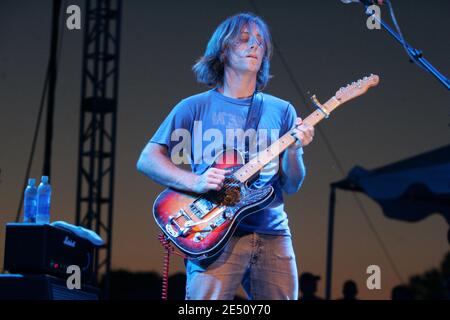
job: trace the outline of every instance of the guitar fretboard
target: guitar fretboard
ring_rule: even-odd
[[[260,152],[245,165],[234,173],[234,175],[239,181],[243,183],[249,179],[266,165],[274,159],[292,144],[295,143],[295,139],[292,135],[292,130],[290,130],[267,148]],[[314,126],[323,119],[325,118],[325,114],[318,109],[310,114],[303,122],[312,126]],[[341,103],[334,96],[321,106],[326,112],[330,113]]]

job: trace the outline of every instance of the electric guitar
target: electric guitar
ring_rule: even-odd
[[[221,191],[209,191],[203,194],[184,192],[169,188],[165,189],[156,199],[153,206],[153,215],[156,222],[159,227],[173,244],[190,258],[201,259],[215,255],[226,245],[236,229],[240,221],[249,215],[267,207],[275,197],[273,186],[267,186],[260,188],[251,188],[251,180],[264,166],[277,157],[288,147],[296,141],[291,130],[251,159],[248,163],[244,164],[242,154],[236,149],[227,149],[218,155],[211,166],[229,171],[225,178]],[[303,122],[313,126],[328,116],[335,109],[344,103],[365,93],[369,88],[377,85],[379,81],[378,75],[371,75],[339,89],[331,99],[321,105],[314,95],[312,98],[317,110],[308,116]]]

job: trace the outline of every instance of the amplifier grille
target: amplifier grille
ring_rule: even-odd
[[[96,294],[76,289],[71,289],[73,290],[68,289],[67,287],[56,284],[51,284],[51,288],[54,301],[55,300],[98,300],[98,296]]]

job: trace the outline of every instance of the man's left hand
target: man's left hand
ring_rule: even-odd
[[[301,147],[304,147],[308,145],[312,142],[314,135],[314,127],[305,123],[303,123],[302,119],[298,116],[295,123],[295,127],[292,131],[292,135],[296,138],[295,144],[291,146],[297,149]]]

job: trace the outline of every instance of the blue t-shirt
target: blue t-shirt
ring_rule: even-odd
[[[216,155],[225,148],[233,148],[244,151],[244,129],[249,108],[251,104],[251,98],[237,99],[222,95],[217,89],[213,89],[184,99],[176,105],[157,130],[150,141],[167,146],[172,161],[176,164],[187,163],[191,165],[192,172],[199,174],[203,173],[213,162]],[[252,231],[265,234],[290,235],[287,216],[284,207],[279,168],[280,163],[280,156],[265,166],[257,180],[253,183],[253,187],[260,187],[271,184],[275,191],[275,198],[268,207],[250,215],[241,221],[238,228],[244,231]],[[250,146],[250,160],[254,157],[258,151],[265,149],[278,139],[294,126],[297,115],[294,107],[288,102],[268,94],[264,94],[261,117],[258,124],[257,137],[256,143]],[[298,151],[299,158],[304,153],[301,147]]]

